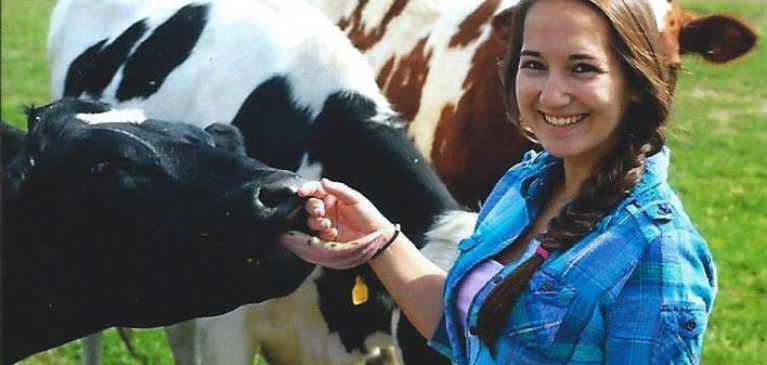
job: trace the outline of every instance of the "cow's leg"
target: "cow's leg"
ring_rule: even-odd
[[[103,350],[102,345],[102,332],[97,332],[83,338],[82,338],[81,342],[82,346],[82,365],[101,365],[102,361]]]
[[[193,319],[188,321],[165,327],[165,331],[175,360],[175,364],[180,365],[199,365],[201,357],[200,354],[201,343],[197,320]]]
[[[201,354],[205,365],[251,365],[255,355],[257,344],[247,327],[246,315],[248,306],[243,306],[236,310],[220,316],[199,319],[199,333],[201,333]]]

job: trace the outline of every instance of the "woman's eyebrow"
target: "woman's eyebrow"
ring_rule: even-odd
[[[579,53],[572,54],[567,58],[574,60],[598,60],[595,56],[589,54]],[[541,58],[542,57],[540,52],[532,50],[523,50],[520,52],[520,56],[528,56]]]
[[[520,52],[520,56],[526,56],[539,57],[540,59],[541,55],[540,52],[529,50],[523,50]]]
[[[574,60],[597,60],[597,58],[589,54],[575,53],[577,54],[572,54],[567,58]]]

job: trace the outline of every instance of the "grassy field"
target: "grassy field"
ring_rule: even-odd
[[[685,58],[669,133],[673,164],[670,174],[673,186],[677,189],[694,221],[709,243],[719,269],[720,289],[704,344],[704,364],[763,364],[767,358],[767,221],[767,82],[767,49],[762,41],[756,50],[743,59],[724,66],[711,66],[694,57]],[[1,94],[2,118],[22,126],[21,106],[25,104],[41,104],[48,101],[48,80],[45,58],[45,41],[52,0],[0,0],[2,5]],[[727,13],[736,15],[756,28],[760,35],[767,36],[767,2],[760,0],[681,0],[685,9],[699,13]],[[134,345],[149,364],[171,364],[172,360],[162,330],[138,330],[133,332]],[[76,341],[68,345],[30,358],[23,364],[75,364],[79,362],[80,344]],[[106,333],[105,364],[139,364],[129,354],[113,330]]]

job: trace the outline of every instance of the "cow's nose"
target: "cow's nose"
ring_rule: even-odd
[[[277,208],[285,204],[296,204],[295,188],[290,185],[279,184],[281,185],[269,185],[261,187],[258,194],[258,199],[265,207],[272,208]]]
[[[289,221],[293,221],[297,219],[300,211],[303,211],[303,207],[306,199],[299,197],[296,193],[299,187],[307,181],[292,173],[286,173],[283,175],[278,173],[271,182],[263,184],[257,190],[255,196],[259,206],[266,208],[264,213],[271,215],[276,218],[285,219]]]

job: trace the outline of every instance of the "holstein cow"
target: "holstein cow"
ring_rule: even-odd
[[[292,172],[270,168],[245,155],[241,137],[233,126],[211,125],[206,131],[190,125],[147,119],[140,113],[116,111],[100,103],[66,99],[29,111],[29,134],[2,123],[2,139],[5,164],[2,179],[2,228],[2,364],[8,364],[35,353],[111,326],[151,327],[171,324],[197,317],[223,314],[240,306],[292,293],[314,268],[275,243],[289,229],[304,226],[303,201],[293,193],[305,181]],[[340,259],[354,253],[339,246],[326,252]]]
[[[485,198],[500,175],[533,146],[508,122],[503,103],[503,92],[497,76],[497,63],[507,50],[510,20],[516,0],[304,0],[317,7],[339,26],[365,55],[377,75],[377,82],[395,108],[409,121],[408,132],[421,152],[427,156],[454,196],[463,204],[474,207]],[[676,0],[648,0],[654,10],[663,39],[670,69],[677,70],[680,65],[680,54],[697,53],[710,62],[723,63],[743,55],[754,46],[756,37],[751,29],[734,18],[723,15],[695,16],[682,10]]]
[[[143,109],[150,116],[204,126],[213,121],[236,124],[243,132],[248,154],[276,167],[295,170],[312,179],[321,176],[345,182],[363,192],[393,221],[402,223],[404,232],[428,252],[450,248],[441,261],[447,266],[456,252],[456,241],[470,234],[477,215],[462,211],[420,153],[412,146],[404,132],[402,119],[393,112],[380,92],[368,64],[339,29],[313,7],[294,0],[139,1],[103,0],[62,0],[54,8],[49,39],[49,52],[53,97],[68,96],[100,100]],[[342,271],[318,269],[292,295],[243,308],[223,318],[200,320],[198,341],[204,341],[206,363],[249,364],[257,345],[271,364],[348,364],[358,362],[373,353],[378,345],[391,345],[392,303],[368,267]],[[359,276],[369,287],[369,301],[356,307],[351,301],[351,290]],[[241,285],[250,278],[245,276],[227,285]],[[175,334],[173,338],[196,338]],[[415,346],[426,345],[422,338]]]

